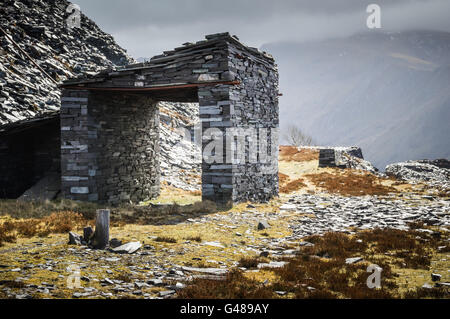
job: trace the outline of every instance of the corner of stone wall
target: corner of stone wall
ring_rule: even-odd
[[[94,154],[89,153],[88,147],[90,136],[87,125],[88,119],[88,104],[89,92],[86,90],[63,90],[61,101],[61,112],[60,116],[61,132],[61,187],[64,198],[76,200],[91,201],[96,201],[98,198],[95,183],[92,164]]]

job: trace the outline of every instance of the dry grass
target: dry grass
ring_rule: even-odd
[[[129,283],[133,281],[131,274],[127,272],[122,272],[120,273],[114,277],[115,280],[119,280],[124,282]]]
[[[174,238],[165,236],[161,236],[159,237],[158,237],[154,240],[157,242],[174,243],[175,243],[178,241]]]
[[[267,288],[263,285],[253,280],[246,278],[239,270],[235,270],[228,273],[225,279],[220,281],[208,279],[194,279],[192,283],[187,287],[179,292],[177,296],[182,299],[263,299],[267,299],[276,297],[272,290]]]
[[[382,195],[385,195],[391,193],[396,193],[398,192],[394,187],[383,185],[384,180],[370,173],[362,172],[356,172],[349,169],[344,169],[340,170],[336,169],[332,173],[325,172],[318,174],[308,174],[304,176],[317,186],[323,189],[330,193],[346,196]]]
[[[8,222],[9,223],[4,223],[0,224],[0,246],[2,246],[4,242],[15,242],[16,238],[16,236],[13,232],[14,228],[14,225],[13,224]]]
[[[150,204],[146,206],[127,205],[115,206],[107,206],[94,203],[80,202],[67,200],[39,202],[25,202],[14,200],[0,200],[0,218],[3,216],[10,216],[15,219],[26,219],[28,223],[38,224],[41,222],[46,222],[57,223],[50,215],[57,213],[69,211],[80,215],[86,220],[91,220],[95,219],[96,209],[109,209],[111,212],[111,220],[112,224],[118,224],[131,223],[145,225],[159,225],[172,224],[174,220],[181,222],[189,218],[193,218],[221,211],[225,211],[229,209],[227,205],[219,206],[210,201],[197,201],[191,204],[181,205],[176,203],[160,204]],[[0,240],[2,237],[6,240],[5,236],[0,235]],[[58,215],[60,219],[63,216]]]
[[[345,234],[336,232],[330,232],[321,236],[317,235],[309,236],[304,239],[309,242],[314,243],[314,246],[310,247],[305,247],[303,250],[304,253],[311,255],[322,257],[333,258],[341,260],[352,256],[355,254],[365,250],[367,247],[367,243],[362,242],[358,242],[357,238],[349,236]]]
[[[145,225],[164,225],[175,219],[181,222],[189,218],[193,218],[208,214],[227,210],[228,206],[219,206],[210,201],[200,201],[193,204],[184,205],[180,205],[176,203],[159,205],[139,206],[124,207],[115,209],[112,209],[112,213],[115,218],[124,222]]]
[[[15,218],[41,218],[56,212],[69,211],[82,214],[85,218],[90,219],[95,218],[95,213],[97,209],[105,208],[106,207],[95,203],[84,202],[80,202],[68,200],[42,201],[30,201],[8,200],[0,200],[0,216],[11,216]]]
[[[189,191],[189,195],[190,194],[193,196],[202,196],[202,191],[200,190],[197,190],[193,191]]]
[[[279,180],[279,184],[282,185],[286,184],[290,179],[289,175],[279,172],[278,174]]]
[[[283,291],[287,293],[284,298],[349,298],[356,299],[379,298],[450,298],[448,288],[438,288],[428,289],[416,288],[405,291],[400,290],[396,280],[398,276],[393,270],[393,265],[401,264],[405,267],[411,267],[407,260],[409,256],[396,253],[408,250],[411,256],[422,254],[423,259],[429,261],[418,265],[423,268],[427,268],[431,257],[430,252],[440,245],[445,245],[448,236],[438,236],[413,230],[407,231],[388,229],[378,229],[369,231],[364,231],[352,236],[340,233],[331,232],[320,236],[311,236],[304,239],[315,244],[312,246],[301,247],[295,258],[283,258],[289,263],[281,268],[268,268],[259,271],[271,281],[260,279],[256,280],[257,276],[255,272],[251,272],[252,276],[244,276],[242,272],[233,271],[222,281],[199,279],[194,281],[184,290],[177,295],[181,298],[279,298],[275,291]],[[366,282],[368,277],[367,266],[372,263],[382,267],[381,288],[377,289],[368,288]],[[259,262],[259,258],[242,258],[239,263],[239,267],[255,268]],[[363,261],[353,264],[345,264],[345,258],[361,256]],[[274,274],[267,276],[267,271]],[[417,224],[412,226],[421,227]]]
[[[319,151],[317,150],[312,149],[298,148],[294,146],[280,146],[279,153],[279,159],[283,161],[291,161],[302,162],[307,161],[318,160],[319,158]]]
[[[300,178],[289,182],[288,182],[280,187],[279,190],[281,193],[290,193],[298,190],[304,187],[307,187],[307,185],[305,184],[303,179]]]
[[[92,221],[89,221],[83,217],[80,213],[71,212],[70,210],[65,212],[53,213],[40,219],[33,218],[29,219],[15,219],[7,217],[0,218],[0,245],[3,242],[14,242],[17,237],[20,236],[29,238],[35,236],[44,237],[52,233],[66,233],[77,227],[81,227]]]

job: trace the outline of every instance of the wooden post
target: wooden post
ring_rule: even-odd
[[[110,214],[110,210],[105,209],[101,209],[96,211],[96,224],[95,231],[92,242],[92,246],[96,249],[103,249],[107,247],[109,243],[109,236]]]

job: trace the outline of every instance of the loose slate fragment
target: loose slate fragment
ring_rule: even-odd
[[[114,238],[110,240],[109,245],[112,248],[116,248],[122,245],[122,241],[117,239],[118,238]]]
[[[190,272],[197,272],[210,274],[215,275],[223,275],[227,273],[228,271],[227,269],[217,268],[199,268],[183,266],[182,269],[182,270]]]
[[[269,228],[270,228],[270,226],[267,221],[259,221],[257,227],[258,230],[263,230]]]
[[[280,268],[286,265],[288,263],[283,261],[277,262],[272,261],[269,263],[259,263],[257,267],[260,268]]]
[[[347,258],[346,260],[346,264],[353,264],[363,260],[363,258],[361,257],[355,257],[351,258]]]
[[[126,253],[131,254],[135,252],[140,248],[142,247],[142,244],[139,242],[129,242],[129,243],[122,245],[118,247],[110,249],[114,252],[119,253]]]
[[[81,236],[75,233],[71,232],[69,232],[69,245],[81,245]]]

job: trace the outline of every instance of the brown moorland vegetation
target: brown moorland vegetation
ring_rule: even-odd
[[[279,156],[280,160],[285,161],[295,161],[299,162],[317,160],[319,159],[319,151],[314,149],[300,148],[293,146],[280,146],[279,151]]]
[[[288,262],[283,268],[267,268],[263,270],[273,272],[274,276],[270,276],[271,280],[259,281],[248,277],[246,273],[236,269],[231,271],[222,281],[207,279],[196,279],[184,289],[178,293],[178,298],[279,298],[283,295],[288,298],[450,298],[448,287],[438,287],[427,289],[419,287],[402,292],[396,282],[397,275],[393,269],[397,267],[405,268],[409,267],[425,269],[429,268],[432,253],[440,245],[445,245],[448,238],[447,234],[438,236],[434,233],[421,232],[415,229],[409,231],[390,229],[377,229],[368,231],[362,231],[353,236],[341,233],[330,232],[321,236],[316,235],[304,238],[315,245],[302,247],[298,251],[296,257],[282,259]],[[369,274],[366,267],[370,264],[375,264],[382,268],[382,277],[381,288],[371,290],[366,284]],[[257,267],[259,258],[242,258],[238,266],[252,269]],[[420,263],[412,264],[408,263],[406,255],[397,253],[408,250],[411,256],[419,255],[423,257]],[[353,264],[346,264],[345,259],[354,256],[362,257],[363,261]],[[411,225],[414,229],[421,225]],[[280,290],[284,293],[279,295]]]
[[[292,192],[300,189],[307,186],[304,182],[304,180],[300,178],[286,183],[283,185],[280,184],[279,191],[282,193],[290,193]]]
[[[84,218],[81,214],[69,211],[53,213],[40,219],[33,218],[29,219],[24,219],[2,218],[0,221],[0,246],[4,242],[14,242],[18,236],[27,237],[29,238],[35,236],[43,237],[48,235],[51,233],[66,233],[77,227],[82,227],[88,224],[93,224],[93,221],[90,221]]]
[[[383,185],[382,179],[370,173],[356,171],[349,169],[336,169],[333,174],[331,173],[325,172],[317,174],[308,174],[304,176],[317,186],[323,189],[330,193],[348,196],[381,195],[385,195],[391,193],[398,193],[398,190],[391,186]]]

